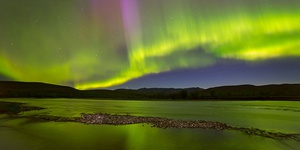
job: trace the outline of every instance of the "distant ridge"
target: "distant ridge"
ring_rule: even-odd
[[[74,94],[75,93],[79,91],[71,87],[65,86],[56,85],[37,82],[25,82],[7,81],[0,81],[0,97],[69,97],[69,96]]]
[[[219,99],[220,98],[225,98],[252,99],[270,99],[274,100],[279,99],[296,99],[300,100],[300,84],[271,84],[269,85],[264,85],[260,86],[248,85],[227,86],[223,86],[211,88],[210,88],[204,91],[206,95],[204,97],[208,95],[209,96]]]
[[[71,87],[58,85],[45,83],[37,82],[25,82],[9,81],[0,81],[0,91],[2,88],[7,89],[15,89],[13,88],[28,89],[33,88],[33,89],[37,88],[50,89],[62,89],[75,90],[75,89]]]
[[[28,97],[35,98],[88,98],[111,99],[135,99],[139,100],[148,99],[175,99],[206,100],[300,100],[300,84],[274,84],[258,86],[250,85],[245,85],[223,86],[210,88],[206,89],[198,88],[186,88],[182,89],[174,88],[143,88],[135,90],[129,89],[105,90],[78,90],[71,87],[58,85],[35,82],[26,82],[4,81],[0,81],[0,97],[5,98],[24,98]]]

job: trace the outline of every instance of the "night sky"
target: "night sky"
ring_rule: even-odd
[[[73,86],[79,89],[110,88],[176,87],[202,87],[206,88],[214,86],[245,84],[300,83],[300,0],[294,0],[1,0],[0,5],[0,80],[26,81],[43,82]]]

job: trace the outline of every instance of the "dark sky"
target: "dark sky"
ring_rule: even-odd
[[[32,81],[68,85],[81,89],[104,88],[132,88],[155,87],[208,87],[232,84],[253,84],[257,85],[275,83],[300,83],[300,19],[300,0],[174,0],[70,0],[66,1],[58,0],[1,0],[0,8],[0,80]]]

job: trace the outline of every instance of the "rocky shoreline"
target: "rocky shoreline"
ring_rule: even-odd
[[[171,119],[159,117],[145,117],[141,116],[121,115],[115,115],[104,113],[98,113],[96,114],[82,114],[81,118],[74,119],[77,121],[75,122],[79,122],[87,124],[102,124],[117,125],[136,124],[145,123],[149,124],[153,127],[164,128],[195,128],[212,129],[223,130],[229,127],[226,124],[218,122],[212,121],[195,121],[189,120],[191,121],[179,120]]]
[[[119,125],[138,124],[142,124],[144,123],[152,125],[150,126],[164,129],[169,128],[192,128],[205,129],[226,130],[232,130],[242,132],[249,135],[253,135],[280,140],[294,140],[300,142],[300,134],[292,134],[277,132],[270,131],[254,128],[236,127],[228,125],[224,123],[214,121],[192,120],[183,120],[171,119],[159,117],[146,117],[142,116],[120,115],[116,115],[104,113],[99,113],[95,114],[84,114],[80,117],[70,117],[72,118],[67,117],[47,116],[34,116],[35,121],[44,121],[67,122],[72,122],[83,123],[89,125]]]
[[[53,116],[45,115],[23,116],[19,116],[20,112],[27,111],[38,110],[45,109],[40,107],[28,106],[24,103],[0,102],[0,114],[6,114],[13,118],[26,118],[33,121],[44,122],[52,121],[57,122],[72,122],[81,123],[89,125],[100,125],[104,124],[109,125],[117,125],[140,124],[149,124],[153,127],[162,128],[162,129],[171,128],[194,128],[205,129],[226,130],[230,130],[239,131],[249,135],[254,135],[281,140],[286,140],[291,139],[300,142],[300,134],[292,134],[277,132],[273,132],[254,128],[236,127],[228,125],[227,124],[215,121],[193,120],[186,120],[172,119],[160,117],[141,116],[123,115],[103,113],[89,114],[82,114],[81,117],[69,117]]]

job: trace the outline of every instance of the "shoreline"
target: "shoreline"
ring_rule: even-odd
[[[186,120],[172,119],[160,117],[140,116],[122,115],[103,113],[97,113],[95,114],[84,114],[80,117],[70,117],[48,116],[42,115],[29,118],[35,121],[39,121],[46,122],[50,121],[59,122],[67,122],[82,123],[88,125],[123,125],[140,124],[144,124],[142,123],[148,124],[152,127],[164,129],[170,128],[185,129],[195,129],[220,130],[220,131],[227,130],[238,131],[250,136],[253,135],[270,138],[277,140],[292,140],[300,142],[300,133],[286,133],[271,131],[264,130],[256,128],[237,127],[228,125],[227,124],[215,121],[195,120]]]
[[[39,122],[48,122],[52,121],[55,122],[69,122],[80,123],[88,125],[119,125],[142,124],[148,124],[154,127],[163,129],[172,128],[179,128],[177,129],[188,128],[208,129],[217,130],[232,130],[242,132],[248,135],[253,135],[280,140],[294,140],[300,143],[300,133],[286,133],[271,131],[264,130],[256,128],[250,128],[230,126],[225,123],[220,122],[216,121],[194,120],[188,120],[172,119],[160,117],[144,116],[121,115],[115,114],[102,113],[88,114],[82,113],[81,117],[67,117],[44,115],[22,116],[18,115],[25,111],[36,111],[46,109],[46,108],[31,106],[27,106],[26,103],[8,102],[0,102],[0,114],[8,115],[8,118],[23,118],[28,119],[32,121]]]

